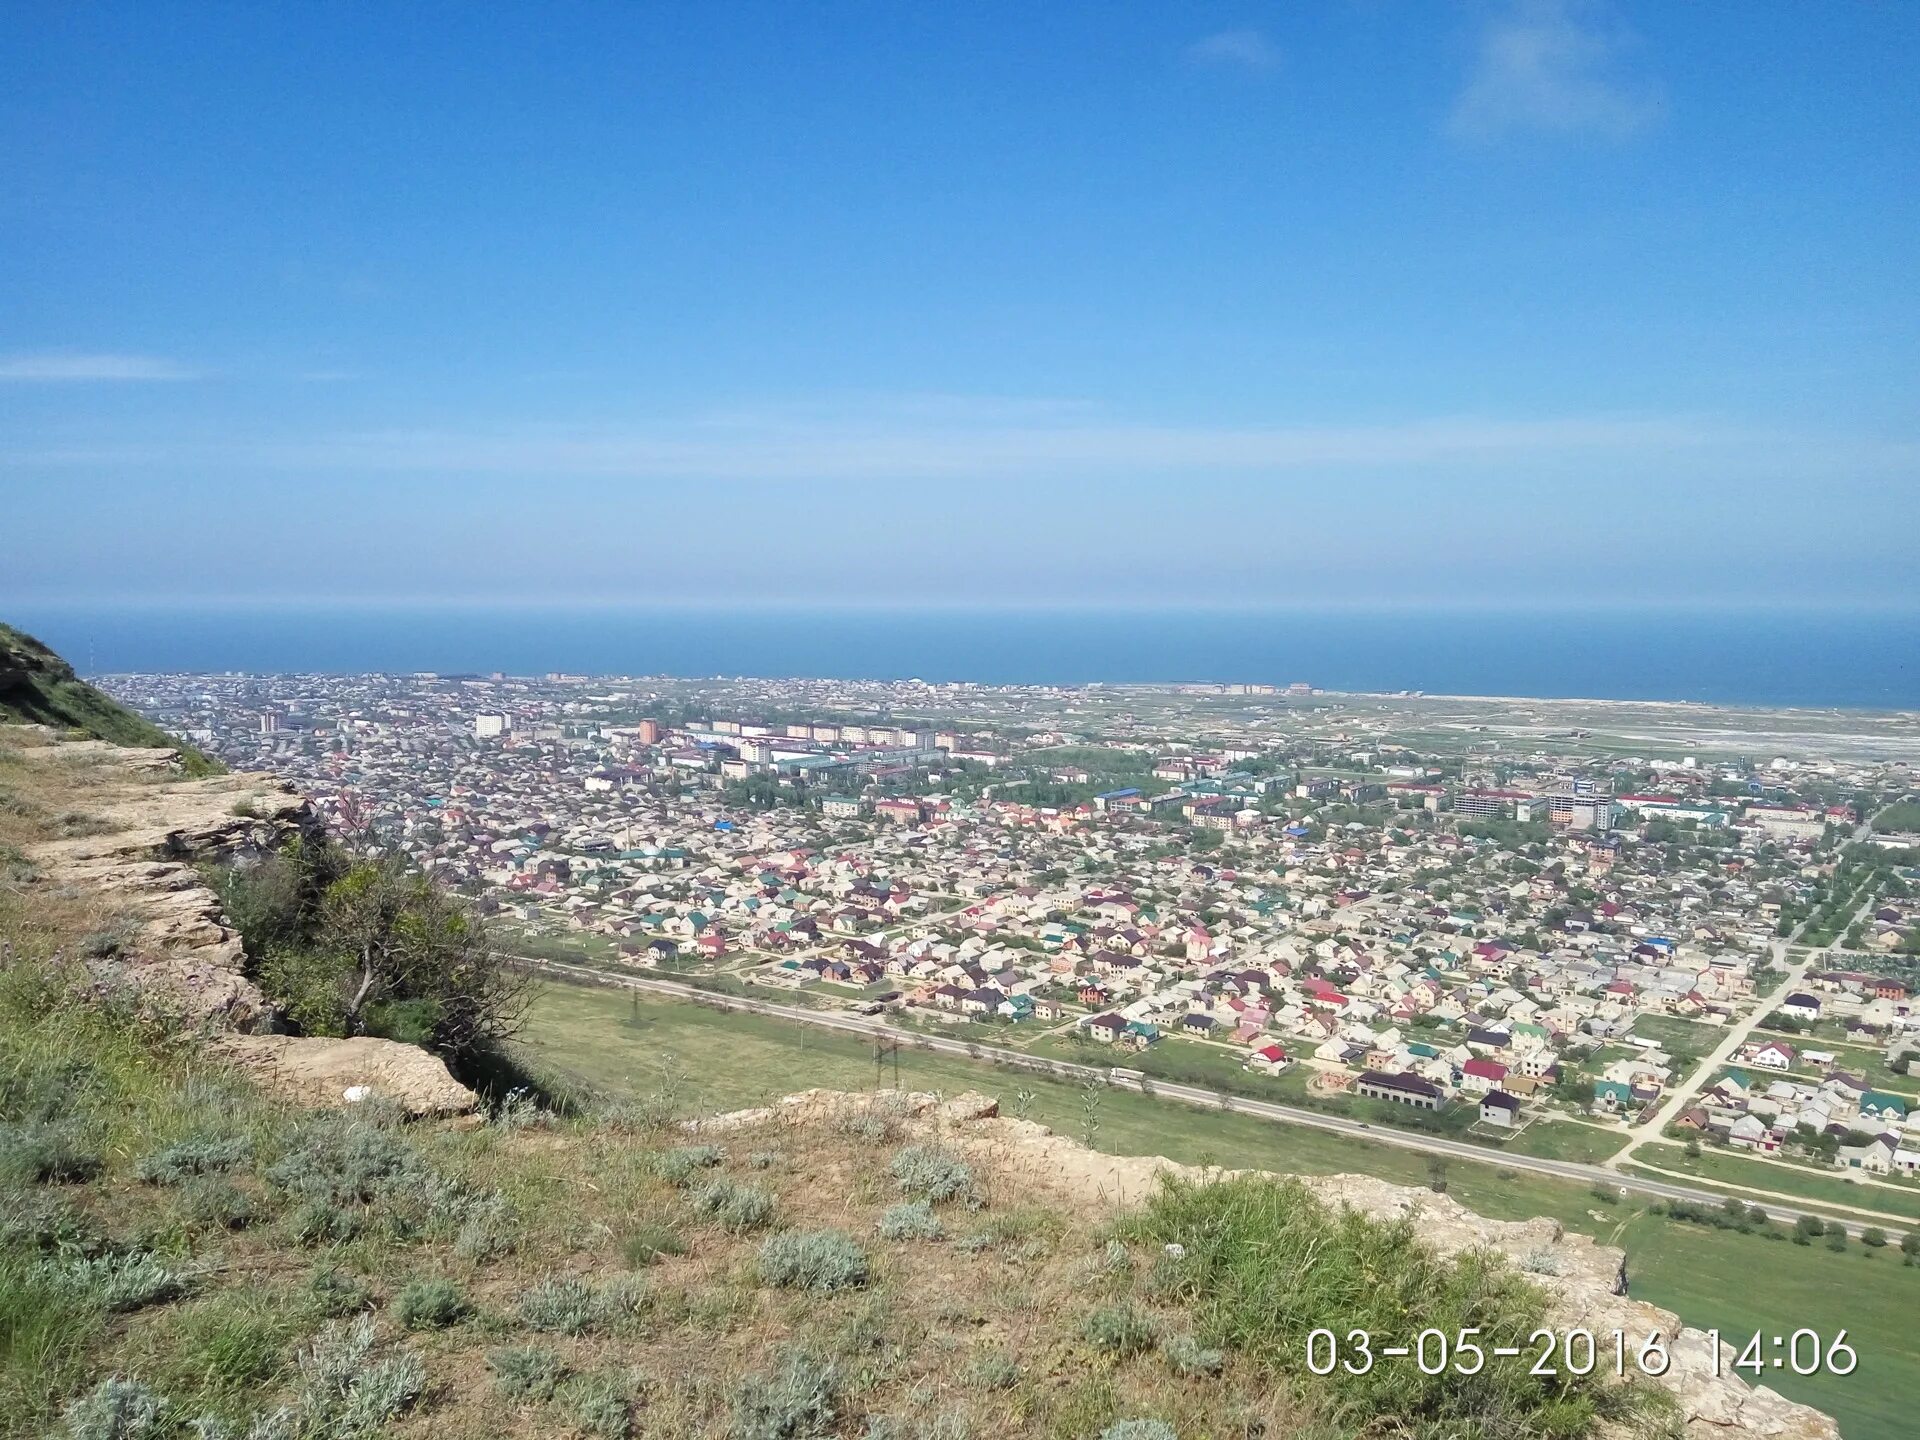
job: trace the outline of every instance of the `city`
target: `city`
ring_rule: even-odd
[[[1724,748],[1703,715],[1681,714],[1651,756],[1614,753],[1586,726],[1493,737],[1471,708],[1438,731],[1419,699],[1324,695],[1309,686],[1053,687],[423,676],[116,676],[113,692],[236,766],[293,777],[339,831],[377,836],[494,914],[510,944],[538,963],[599,968],[804,1006],[886,1016],[889,1025],[1159,1079],[1497,1146],[1503,1153],[1628,1167],[1625,1175],[1705,1179],[1753,1199],[1816,1200],[1884,1226],[1920,1216],[1920,1087],[1908,1072],[1920,1049],[1920,835],[1910,759],[1867,760],[1859,735],[1791,735],[1792,753],[1736,758],[1675,752],[1688,734]]]

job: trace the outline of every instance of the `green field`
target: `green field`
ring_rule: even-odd
[[[1658,1016],[1643,1016],[1635,1021],[1630,1033],[1637,1036],[1658,1041],[1682,1066],[1710,1054],[1725,1036],[1725,1028],[1672,1017]]]
[[[1592,1125],[1569,1121],[1536,1120],[1498,1148],[1511,1153],[1584,1163],[1595,1163],[1614,1155],[1626,1142],[1626,1137],[1621,1133]]]
[[[1687,1323],[1741,1333],[1813,1327],[1829,1338],[1843,1326],[1862,1357],[1858,1371],[1844,1379],[1768,1375],[1769,1386],[1835,1414],[1847,1440],[1897,1440],[1911,1433],[1909,1396],[1920,1391],[1920,1269],[1904,1266],[1890,1249],[1867,1258],[1857,1243],[1844,1253],[1662,1220],[1630,1205],[1599,1200],[1588,1188],[1505,1170],[1494,1157],[1488,1163],[1450,1162],[1445,1176],[1451,1195],[1495,1219],[1551,1215],[1572,1230],[1627,1247],[1634,1294],[1680,1313]],[[877,1076],[871,1045],[857,1038],[767,1017],[724,1012],[692,1003],[556,984],[541,989],[524,1041],[538,1063],[612,1092],[648,1093],[658,1089],[664,1065],[682,1076],[688,1108],[724,1109],[752,1105],[807,1087],[868,1088]],[[1213,1113],[1109,1088],[1099,1093],[1097,1149],[1304,1174],[1362,1172],[1412,1186],[1429,1182],[1426,1159],[1416,1153],[1228,1113]],[[1078,1085],[903,1048],[898,1057],[900,1084],[912,1088],[995,1092],[1010,1113],[1020,1092],[1030,1093],[1029,1117],[1081,1138],[1084,1106]]]
[[[1874,1253],[1855,1243],[1838,1255],[1821,1248],[1703,1229],[1642,1214],[1615,1241],[1628,1249],[1630,1293],[1679,1314],[1691,1326],[1720,1329],[1738,1350],[1755,1331],[1771,1336],[1803,1327],[1814,1329],[1829,1342],[1841,1327],[1860,1354],[1860,1365],[1849,1377],[1800,1376],[1770,1371],[1763,1384],[1834,1415],[1846,1440],[1892,1440],[1914,1434],[1912,1387],[1920,1381],[1920,1330],[1913,1321],[1920,1308],[1920,1269],[1905,1266],[1891,1248]]]
[[[1856,1207],[1920,1220],[1920,1186],[1857,1185],[1840,1178],[1839,1172],[1770,1163],[1706,1146],[1698,1158],[1689,1158],[1680,1145],[1649,1143],[1635,1153],[1651,1165],[1712,1183],[1768,1190],[1841,1209]]]

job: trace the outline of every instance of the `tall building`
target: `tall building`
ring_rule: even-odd
[[[474,721],[474,735],[480,739],[497,738],[511,731],[512,725],[510,716],[503,712],[477,714]]]
[[[656,719],[644,718],[639,721],[637,729],[639,742],[646,745],[654,745],[660,742],[662,734],[662,727]]]

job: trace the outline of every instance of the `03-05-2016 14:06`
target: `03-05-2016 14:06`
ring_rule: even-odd
[[[1477,1374],[1492,1359],[1529,1359],[1529,1373],[1542,1376],[1587,1375],[1599,1370],[1623,1377],[1634,1369],[1648,1376],[1664,1376],[1674,1363],[1664,1337],[1657,1330],[1638,1337],[1623,1331],[1535,1329],[1524,1344],[1483,1342],[1481,1330],[1471,1326],[1452,1335],[1438,1329],[1421,1330],[1410,1342],[1378,1343],[1372,1333],[1355,1328],[1342,1336],[1330,1329],[1315,1329],[1307,1337],[1306,1360],[1311,1373],[1328,1376],[1338,1368],[1356,1375],[1368,1373],[1376,1363],[1395,1360],[1416,1364],[1424,1374],[1437,1375],[1449,1370],[1461,1375]],[[1744,1368],[1757,1377],[1773,1367],[1805,1376],[1822,1372],[1842,1377],[1853,1372],[1859,1360],[1843,1329],[1827,1342],[1814,1330],[1802,1329],[1787,1335],[1753,1334],[1727,1365],[1720,1331],[1707,1330],[1713,1376]]]

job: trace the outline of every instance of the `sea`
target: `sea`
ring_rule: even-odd
[[[0,617],[52,645],[85,673],[156,672],[354,673],[398,672],[862,678],[1015,684],[1218,682],[1309,685],[1343,691],[1702,702],[1752,706],[1920,710],[1920,608],[1892,610],[1442,610],[870,608],[670,605],[650,606],[256,605],[87,606],[23,603],[0,606]]]

